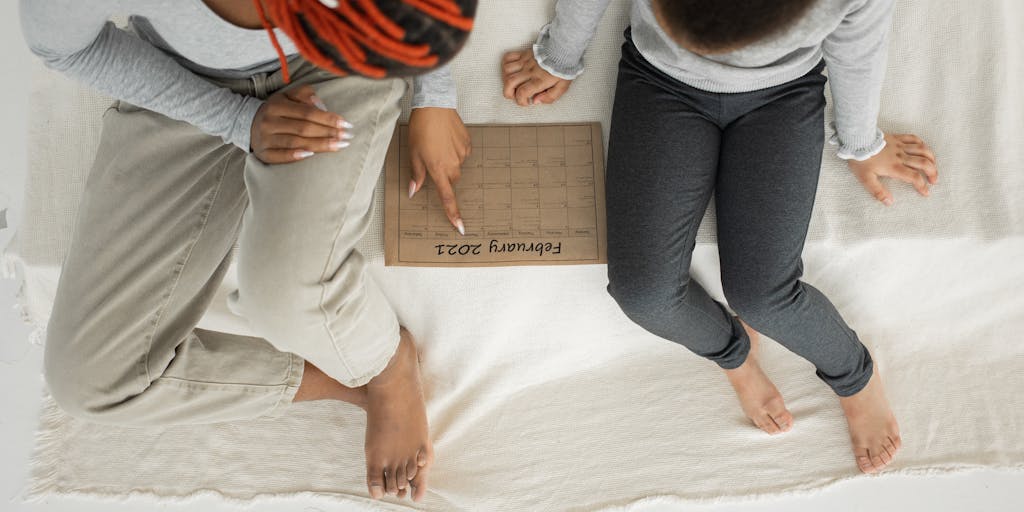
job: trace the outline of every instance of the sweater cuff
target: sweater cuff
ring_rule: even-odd
[[[884,133],[880,130],[876,128],[876,133],[874,139],[867,144],[859,144],[855,145],[846,143],[841,140],[838,133],[834,133],[828,143],[838,146],[837,155],[840,159],[849,160],[864,161],[878,154],[886,147],[886,143]]]
[[[450,66],[446,64],[426,74],[417,76],[413,80],[412,108],[434,107],[456,109],[458,104],[457,90]]]
[[[547,24],[541,29],[537,40],[533,46],[534,57],[540,67],[557,78],[568,80],[573,80],[583,73],[584,69],[582,59],[575,59],[562,52],[551,48],[550,28],[552,24]]]
[[[250,139],[252,130],[253,121],[257,112],[264,102],[256,97],[249,96],[245,96],[236,118],[230,134],[225,138],[225,142],[233,144],[240,148],[247,153],[251,152],[251,143]]]

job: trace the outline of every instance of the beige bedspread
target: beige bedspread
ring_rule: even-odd
[[[426,508],[437,510],[587,510],[623,506],[653,496],[666,501],[749,497],[812,489],[857,476],[837,402],[807,363],[768,341],[763,360],[797,417],[793,432],[772,439],[747,424],[720,372],[712,365],[631,325],[604,292],[605,267],[449,269],[383,268],[379,219],[362,245],[372,261],[371,272],[395,304],[402,321],[422,340],[424,376],[438,460]],[[896,184],[896,205],[885,209],[865,193],[828,147],[806,257],[807,280],[825,291],[874,352],[887,381],[906,444],[893,472],[917,473],[985,466],[1024,468],[1024,346],[1018,336],[1024,329],[1024,130],[1024,44],[1020,40],[1024,3],[1015,0],[898,2],[881,119],[883,130],[916,132],[934,146],[943,176],[929,199],[920,198],[908,187]],[[34,492],[117,496],[137,491],[175,498],[208,491],[243,499],[265,494],[315,493],[363,506],[362,414],[337,404],[298,405],[288,418],[209,426],[145,429],[100,427],[69,419],[46,402],[36,460]],[[22,304],[27,320],[45,325],[78,200],[97,139],[99,115],[109,102],[40,69],[32,101],[31,162],[22,221],[4,262],[25,277]],[[559,104],[521,110],[500,97],[498,57],[504,50],[523,46],[550,15],[553,0],[482,1],[477,33],[456,63],[462,114],[469,123],[603,121],[606,129],[627,2],[615,1],[586,59],[589,69]],[[709,218],[694,260],[696,276],[720,297]],[[247,334],[249,327],[218,300],[202,326]]]

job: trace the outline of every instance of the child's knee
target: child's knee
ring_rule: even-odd
[[[739,317],[756,329],[778,315],[785,314],[788,309],[799,304],[803,294],[801,283],[797,280],[774,284],[770,284],[751,282],[742,283],[730,282],[723,278],[723,290],[728,304]]]
[[[659,331],[658,327],[668,312],[674,310],[682,291],[677,288],[673,288],[659,285],[655,286],[644,285],[639,279],[611,278],[608,287],[608,291],[625,315],[635,323],[650,331]]]

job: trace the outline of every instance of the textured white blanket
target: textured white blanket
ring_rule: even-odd
[[[445,269],[382,268],[379,227],[362,242],[373,274],[394,303],[401,319],[421,340],[428,409],[439,457],[426,507],[435,510],[595,509],[621,506],[656,495],[666,500],[715,499],[808,490],[857,475],[837,402],[804,361],[768,341],[763,360],[797,418],[793,432],[772,439],[747,424],[724,378],[714,366],[630,324],[604,292],[604,267]],[[1015,0],[898,2],[881,128],[918,133],[935,147],[943,178],[927,200],[896,184],[896,206],[887,209],[875,203],[828,150],[806,256],[807,280],[826,293],[874,352],[889,388],[906,444],[894,471],[926,472],[982,465],[1024,469],[1024,346],[1016,339],[1024,324],[1024,146],[1017,141],[1024,130],[1024,45],[1018,39],[1024,4]],[[167,429],[128,429],[94,426],[67,418],[49,404],[42,421],[34,492],[119,495],[138,492],[177,497],[210,491],[241,499],[264,494],[318,493],[373,508],[363,499],[362,414],[336,404],[302,405],[286,419]],[[8,267],[23,272],[25,317],[45,325],[78,198],[96,143],[99,114],[108,103],[48,72],[39,72],[33,104],[30,174],[20,229],[7,257]],[[455,66],[466,122],[604,121],[606,127],[627,1],[615,1],[587,58],[589,69],[562,103],[523,111],[500,98],[498,59],[503,50],[524,46],[551,12],[552,0],[482,1],[477,33]],[[720,298],[714,244],[701,243],[695,256],[695,274]],[[247,334],[249,328],[218,300],[202,326]],[[700,240],[713,242],[710,218]]]

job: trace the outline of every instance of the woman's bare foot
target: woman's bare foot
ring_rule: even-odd
[[[373,498],[380,499],[385,493],[403,497],[408,490],[416,502],[422,500],[427,490],[427,478],[433,459],[433,450],[430,438],[421,383],[417,351],[410,333],[403,328],[398,348],[385,370],[366,384],[366,397],[367,425],[365,446],[368,490]]]
[[[744,413],[759,428],[772,435],[788,431],[792,428],[793,417],[786,407],[779,391],[759,366],[757,359],[757,352],[760,334],[741,321],[750,338],[751,346],[749,354],[745,362],[740,367],[725,372],[739,399]]]
[[[901,441],[898,424],[886,398],[881,379],[876,366],[874,373],[865,388],[850,397],[840,397],[840,402],[847,420],[856,462],[862,472],[872,474],[878,473],[891,463],[901,445]]]
[[[365,410],[366,406],[366,387],[350,388],[341,384],[307,361],[305,361],[303,377],[298,390],[293,398],[293,402],[298,402],[320,400],[337,400],[353,404]]]
[[[387,493],[402,498],[411,491],[414,500],[421,501],[426,492],[428,472],[433,461],[433,452],[429,434],[419,371],[418,356],[411,334],[403,328],[398,348],[386,368],[366,385],[356,388],[345,387],[306,361],[302,382],[294,398],[295,402],[327,399],[344,401],[358,406],[367,412],[367,424],[365,445],[368,491],[373,498],[380,499]]]

